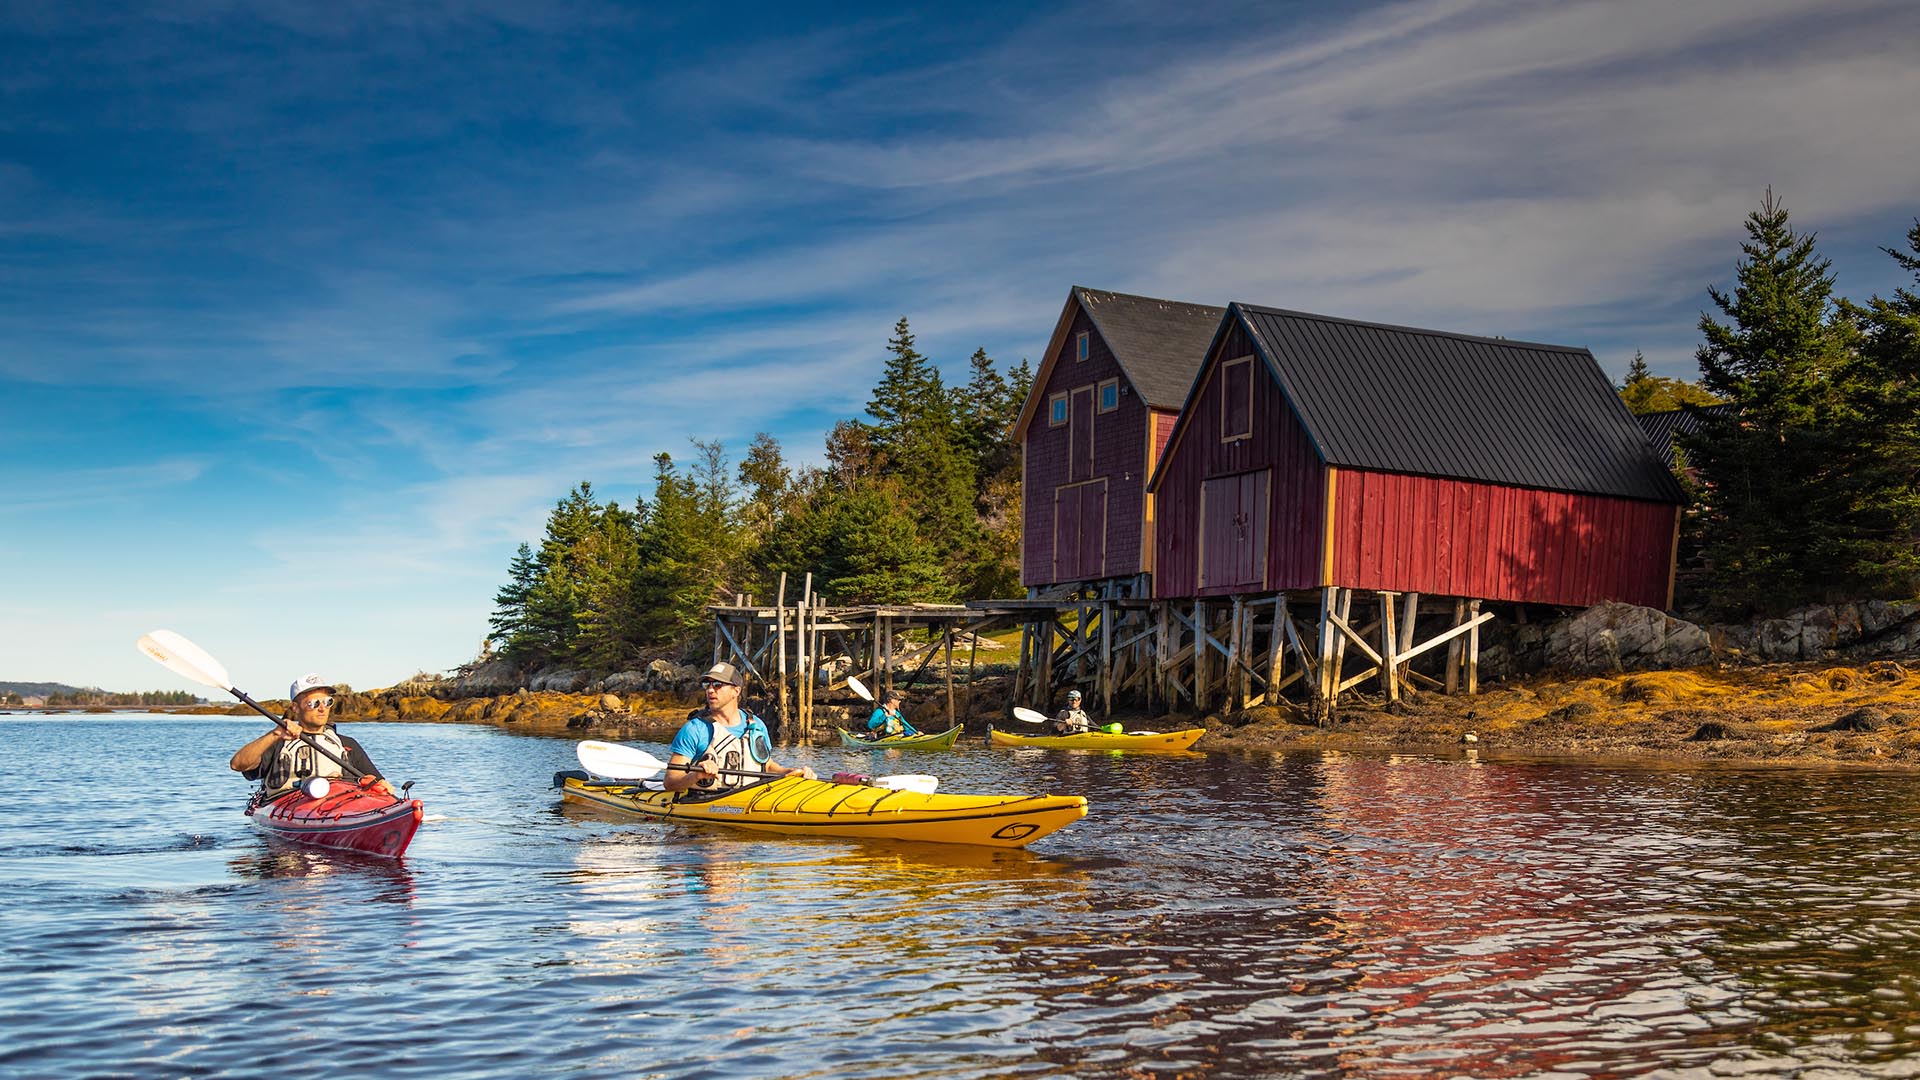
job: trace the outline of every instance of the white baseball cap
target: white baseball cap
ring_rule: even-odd
[[[331,695],[336,689],[316,673],[308,673],[295,680],[290,686],[289,701],[297,701],[302,693],[318,689],[324,689]]]
[[[1074,700],[1081,699],[1083,696],[1082,692],[1078,690],[1070,690],[1067,696],[1069,700]]]

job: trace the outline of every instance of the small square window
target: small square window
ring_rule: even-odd
[[[1084,361],[1088,359],[1090,354],[1089,333],[1081,331],[1076,338],[1076,361]]]
[[[1100,412],[1111,412],[1118,408],[1119,387],[1117,379],[1108,379],[1099,384],[1098,408]]]
[[[1067,423],[1068,417],[1068,396],[1063,393],[1050,396],[1050,415],[1049,426],[1061,426]]]

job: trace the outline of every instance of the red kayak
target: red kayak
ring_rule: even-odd
[[[424,815],[421,800],[397,798],[373,786],[377,781],[370,777],[356,783],[344,780],[332,782],[324,795],[315,799],[299,788],[247,809],[247,814],[272,834],[304,845],[357,851],[396,858],[404,854]]]

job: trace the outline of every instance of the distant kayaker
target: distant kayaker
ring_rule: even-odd
[[[772,760],[770,737],[763,721],[739,705],[744,679],[732,664],[716,662],[700,680],[707,706],[691,713],[670,746],[669,767],[661,783],[665,791],[718,791],[742,786],[758,781],[757,777],[724,774],[723,770],[762,772],[773,776],[800,775],[807,779],[816,779],[811,768],[783,766]]]
[[[340,764],[302,739],[302,734],[361,773],[379,779],[379,786],[391,795],[393,791],[355,739],[340,735],[332,722],[335,688],[312,672],[292,682],[289,693],[290,712],[281,725],[242,746],[230,759],[230,767],[250,780],[258,780],[268,796],[287,790],[312,777],[341,778],[347,774]]]
[[[1066,702],[1066,707],[1058,712],[1052,721],[1052,728],[1055,734],[1064,735],[1085,733],[1091,730],[1091,719],[1081,708],[1083,694],[1078,689],[1069,691]]]
[[[921,734],[916,728],[904,719],[901,709],[906,694],[900,688],[891,688],[884,695],[881,703],[872,713],[867,723],[870,740],[901,736],[913,736]]]

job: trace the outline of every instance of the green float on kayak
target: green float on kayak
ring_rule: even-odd
[[[1087,815],[1087,800],[1080,796],[935,794],[789,776],[758,783],[713,796],[678,796],[621,780],[599,780],[576,770],[554,775],[563,797],[643,816],[721,825],[758,831],[804,835],[1018,847],[1045,836]]]
[[[885,748],[939,750],[949,749],[954,746],[962,729],[959,724],[945,731],[933,734],[924,733],[911,736],[896,736],[875,740],[866,739],[844,729],[838,729],[843,746],[866,749]]]
[[[1023,747],[1111,750],[1183,751],[1189,748],[1207,731],[1203,728],[1188,729],[1167,733],[1148,732],[1124,733],[1093,732],[1068,735],[1024,736],[989,728],[989,743],[996,747]]]

